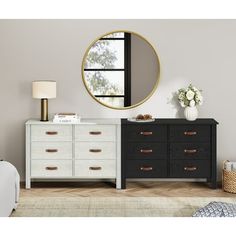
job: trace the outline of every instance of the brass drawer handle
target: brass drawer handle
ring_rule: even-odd
[[[187,171],[196,171],[197,169],[197,167],[193,166],[191,167],[184,167],[184,170]]]
[[[149,166],[151,167],[140,167],[140,170],[143,171],[152,171],[153,169],[153,167]]]
[[[100,149],[89,149],[89,152],[95,153],[99,153],[103,151]]]
[[[140,152],[145,154],[150,153],[154,152],[153,151],[152,149],[141,149]]]
[[[54,153],[58,152],[58,149],[46,149],[45,151],[49,153]]]
[[[147,136],[149,136],[153,134],[153,132],[151,131],[143,131],[139,133],[142,135]]]
[[[192,154],[197,152],[197,149],[186,149],[185,148],[184,153]]]
[[[103,168],[101,167],[89,167],[89,170],[101,170]]]
[[[100,131],[90,131],[89,134],[92,135],[101,135],[103,133]]]
[[[186,131],[185,130],[184,135],[188,136],[192,136],[197,135],[197,132],[195,131]]]
[[[58,167],[54,166],[56,167],[47,167],[44,169],[49,170],[58,170]]]
[[[45,131],[46,135],[57,135],[59,133],[56,131],[46,131],[46,133]]]

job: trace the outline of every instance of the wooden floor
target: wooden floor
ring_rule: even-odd
[[[45,183],[33,183],[31,189],[27,190],[22,186],[20,195],[23,197],[86,197],[114,197],[118,196],[137,197],[236,197],[236,194],[232,194],[224,192],[219,188],[215,190],[210,188],[206,183],[175,182],[128,182],[126,190],[115,190],[115,184],[111,183],[99,182],[94,183],[88,182],[77,182],[49,183],[43,182]]]

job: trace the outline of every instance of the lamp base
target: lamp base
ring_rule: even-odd
[[[45,122],[49,121],[48,118],[48,99],[44,98],[42,99],[41,100],[41,120],[39,121]]]

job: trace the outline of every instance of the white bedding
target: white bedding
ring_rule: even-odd
[[[6,217],[10,215],[13,209],[16,209],[17,203],[19,199],[19,192],[20,188],[19,184],[20,180],[19,175],[16,169],[13,165],[8,162],[2,161],[0,161],[0,217]]]

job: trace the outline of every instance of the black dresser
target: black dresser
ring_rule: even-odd
[[[129,178],[193,178],[191,179],[203,178],[212,185],[210,185],[214,190],[217,186],[217,178],[216,143],[216,127],[218,123],[213,119],[198,119],[195,121],[188,121],[184,119],[157,119],[153,122],[143,123],[131,122],[126,119],[122,119],[122,128],[121,132],[122,138],[122,170],[121,174],[122,180],[122,189],[126,189],[126,179]]]

